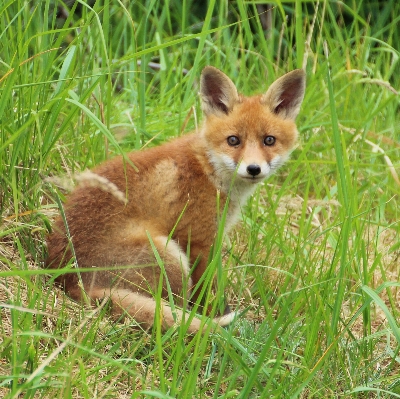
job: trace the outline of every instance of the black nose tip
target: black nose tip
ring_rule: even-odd
[[[247,166],[247,171],[250,175],[254,177],[255,176],[259,175],[261,173],[261,169],[259,165],[255,164],[251,164]]]

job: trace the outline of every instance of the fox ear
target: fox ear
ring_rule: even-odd
[[[222,113],[227,114],[231,111],[235,103],[239,101],[239,98],[237,90],[231,79],[218,69],[212,66],[208,66],[203,69],[200,80],[200,94],[202,102],[202,108],[205,115],[213,114],[217,115]]]
[[[305,72],[301,69],[297,69],[284,75],[275,81],[261,98],[261,103],[269,107],[271,111],[284,119],[290,119],[294,121],[298,114],[304,97],[306,78]]]

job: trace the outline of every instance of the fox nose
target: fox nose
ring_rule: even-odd
[[[247,166],[247,173],[254,177],[260,174],[261,173],[261,169],[259,165],[255,164],[251,164]]]

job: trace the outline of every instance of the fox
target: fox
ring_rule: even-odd
[[[247,96],[240,94],[231,79],[220,70],[212,66],[205,66],[200,76],[199,93],[204,120],[200,128],[161,145],[117,156],[95,167],[90,173],[91,178],[83,179],[67,197],[62,211],[47,238],[47,252],[46,267],[63,269],[55,279],[73,300],[95,302],[106,298],[111,301],[112,311],[118,315],[129,315],[143,328],[150,328],[154,325],[155,315],[159,314],[163,330],[181,324],[189,308],[182,298],[190,298],[190,304],[198,304],[202,276],[207,271],[209,254],[218,230],[218,195],[220,207],[227,206],[224,234],[228,233],[239,219],[241,210],[258,185],[278,170],[289,157],[297,142],[298,132],[295,121],[304,98],[306,79],[304,70],[296,69],[279,78],[262,94]],[[211,323],[215,328],[227,327],[237,315],[227,305],[226,312],[208,317],[206,322],[198,315],[188,319],[187,332],[194,333],[202,330]],[[161,284],[161,300],[154,297]],[[171,305],[170,292],[177,306]]]

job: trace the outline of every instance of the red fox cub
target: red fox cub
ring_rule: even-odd
[[[187,298],[207,268],[208,255],[217,231],[217,193],[223,206],[229,198],[225,232],[235,224],[242,206],[255,189],[257,185],[276,171],[288,158],[296,142],[298,133],[294,122],[303,100],[305,87],[305,73],[301,70],[294,70],[275,81],[264,94],[248,97],[239,94],[233,82],[220,70],[207,65],[202,72],[200,82],[200,94],[205,120],[199,131],[183,136],[161,146],[127,154],[128,159],[120,156],[106,162],[89,172],[91,179],[82,182],[69,196],[65,205],[65,218],[58,218],[47,241],[48,250],[47,267],[62,268],[75,256],[77,269],[71,269],[71,273],[60,275],[57,280],[74,300],[110,298],[117,313],[127,313],[147,329],[153,325],[155,315],[158,311],[165,329],[181,321],[185,312],[168,304],[168,283],[177,304],[182,306],[181,297]],[[224,327],[234,319],[234,312],[213,318],[212,322]],[[198,331],[204,325],[199,318],[192,318],[188,332]],[[156,302],[153,295],[157,292],[161,277],[163,282],[162,296],[167,301]],[[93,271],[77,273],[78,268],[93,268]],[[155,255],[158,251],[163,263],[159,266]],[[191,301],[197,301],[195,292]]]

